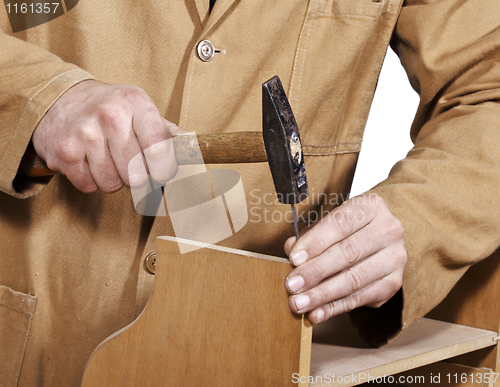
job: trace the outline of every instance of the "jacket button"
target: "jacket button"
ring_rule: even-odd
[[[197,53],[199,58],[203,61],[207,62],[211,60],[214,57],[215,53],[215,49],[213,44],[208,40],[204,40],[200,42],[199,43],[197,47]]]
[[[156,252],[151,252],[153,253],[148,254],[145,259],[145,266],[147,271],[151,274],[155,274],[156,260]]]

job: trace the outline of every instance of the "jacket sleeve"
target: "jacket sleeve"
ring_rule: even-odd
[[[403,5],[393,38],[392,45],[406,70],[413,88],[419,93],[421,100],[411,131],[414,146],[405,159],[396,164],[387,179],[371,191],[384,198],[391,211],[404,225],[408,259],[404,275],[401,324],[384,324],[384,320],[394,316],[394,308],[389,305],[398,305],[397,298],[380,310],[359,309],[350,317],[368,340],[375,344],[380,344],[415,320],[423,316],[441,301],[470,266],[492,254],[500,244],[500,20],[500,0],[407,0]],[[391,326],[392,332],[378,328]]]
[[[57,99],[69,88],[79,82],[88,79],[94,79],[90,74],[74,65],[65,62],[48,52],[38,47],[8,35],[0,31],[0,45],[2,54],[0,57],[0,190],[8,194],[21,198],[28,197],[37,193],[43,188],[46,179],[27,179],[18,172],[20,161],[30,141],[33,132],[41,118]]]

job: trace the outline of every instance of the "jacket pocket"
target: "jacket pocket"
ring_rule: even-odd
[[[5,387],[10,387],[17,386],[25,351],[32,318],[36,303],[36,298],[33,296],[14,291],[8,287],[0,286],[0,386]]]
[[[327,155],[359,152],[369,104],[372,96],[374,79],[378,76],[372,70],[377,68],[380,64],[369,60],[373,55],[374,46],[381,42],[372,43],[381,27],[381,16],[387,7],[387,1],[355,0],[311,0],[298,44],[290,91],[290,100],[300,128],[304,153],[308,155]],[[381,44],[376,49],[382,59],[387,44]]]

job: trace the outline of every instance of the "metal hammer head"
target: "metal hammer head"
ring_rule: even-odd
[[[308,197],[308,187],[301,142],[297,124],[282,85],[278,76],[275,76],[262,85],[263,129],[263,137],[269,165],[279,201],[284,204],[296,204]]]

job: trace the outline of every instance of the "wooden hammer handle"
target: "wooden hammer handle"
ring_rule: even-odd
[[[235,133],[211,134],[196,135],[200,149],[205,164],[253,163],[258,162],[267,162],[267,157],[263,141],[262,132],[239,132]],[[195,143],[193,135],[174,136],[173,141],[178,165],[195,164],[201,164],[199,156],[193,146]],[[44,160],[37,155],[32,145],[30,145],[27,150],[21,162],[22,169],[27,176],[34,177],[48,176],[57,174],[57,172],[50,170],[47,166]]]

